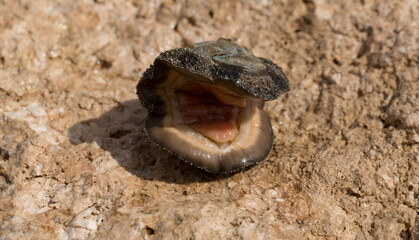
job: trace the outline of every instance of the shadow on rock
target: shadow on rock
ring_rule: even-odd
[[[233,174],[223,175],[216,175],[208,173],[180,160],[157,146],[148,139],[144,131],[144,126],[147,113],[136,98],[122,103],[103,114],[99,117],[74,124],[68,131],[68,136],[72,144],[76,145],[87,142],[95,142],[104,150],[109,152],[118,162],[123,167],[128,171],[143,179],[163,181],[170,183],[180,183],[216,181],[230,176]]]

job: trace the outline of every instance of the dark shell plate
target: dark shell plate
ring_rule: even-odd
[[[172,69],[193,79],[211,83],[229,88],[245,96],[258,98],[264,101],[276,99],[280,95],[290,90],[289,82],[281,68],[268,59],[256,57],[246,48],[238,45],[227,39],[222,38],[213,42],[204,42],[196,44],[191,48],[179,48],[166,51],[162,53],[155,59],[153,71],[147,71],[143,76],[137,88],[143,85],[152,85],[164,80],[170,69]]]

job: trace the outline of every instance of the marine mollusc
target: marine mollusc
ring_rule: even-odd
[[[280,68],[270,60],[254,56],[247,48],[238,45],[228,39],[221,38],[216,41],[198,43],[190,48],[181,48],[169,50],[162,53],[156,58],[153,65],[145,71],[137,86],[137,93],[142,103],[149,113],[145,125],[146,133],[152,141],[185,161],[210,172],[217,173],[224,173],[233,171],[258,162],[264,160],[271,150],[273,142],[273,134],[269,117],[263,110],[264,101],[273,100],[290,89],[288,80]]]

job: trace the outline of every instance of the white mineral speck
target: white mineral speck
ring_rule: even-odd
[[[68,233],[70,236],[70,238],[85,238],[89,235],[96,231],[101,222],[102,218],[102,214],[93,207],[91,207],[81,212],[76,216],[72,219],[68,226]]]
[[[26,116],[27,114],[27,112],[23,110],[19,110],[19,111],[10,112],[6,112],[4,113],[6,117],[13,119],[19,120]]]
[[[38,133],[44,132],[47,131],[47,127],[45,125],[33,123],[31,123],[28,125],[32,128],[31,129]]]

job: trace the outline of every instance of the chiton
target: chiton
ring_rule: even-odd
[[[198,43],[190,48],[179,48],[166,51],[160,54],[155,60],[153,65],[145,71],[137,86],[137,94],[143,105],[149,112],[145,125],[145,129],[148,136],[153,142],[174,154],[181,159],[207,171],[215,173],[222,173],[231,172],[266,159],[271,150],[273,142],[273,134],[269,117],[263,110],[264,101],[273,100],[282,94],[290,90],[289,82],[281,68],[268,59],[256,57],[246,48],[236,44],[228,39],[221,38],[216,41]]]

